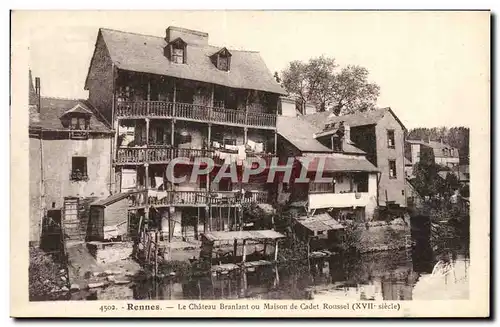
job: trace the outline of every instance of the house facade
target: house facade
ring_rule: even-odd
[[[303,119],[317,128],[317,137],[328,137],[329,133],[324,131],[334,124],[341,124],[353,144],[365,153],[366,159],[377,168],[380,173],[377,180],[378,190],[377,205],[384,206],[391,204],[406,208],[405,183],[405,166],[404,159],[405,133],[406,129],[390,107],[341,116],[336,116],[329,112],[321,112],[310,115],[304,115]]]
[[[319,133],[317,128],[308,122],[303,116],[293,117],[280,116],[278,120],[278,128],[279,138],[278,155],[282,163],[291,158],[295,158],[291,181],[284,180],[278,184],[278,202],[302,203],[309,215],[330,212],[333,217],[340,219],[351,217],[363,221],[372,219],[377,203],[377,177],[379,173],[378,169],[367,160],[365,152],[356,147],[349,137],[349,132],[337,124],[333,124]],[[301,175],[310,180],[305,182],[298,179]]]
[[[413,164],[420,162],[423,158],[427,158],[439,165],[458,171],[460,161],[459,150],[442,142],[431,141],[425,142],[421,140],[407,140],[407,148],[406,154],[411,160]]]
[[[40,90],[40,79],[36,78],[34,87],[30,74],[29,142],[30,220],[30,243],[39,244],[44,222],[51,219],[57,223],[62,218],[68,225],[78,220],[78,208],[85,199],[101,197],[107,197],[110,193],[111,181],[111,160],[110,153],[113,137],[112,131],[103,118],[98,115],[87,101],[75,99],[65,99],[41,97]]]
[[[164,37],[143,35],[106,29],[99,30],[85,86],[89,93],[89,102],[111,122],[116,133],[112,148],[113,193],[130,192],[133,196],[130,213],[135,226],[144,219],[151,227],[162,231],[167,239],[198,237],[198,233],[209,230],[227,230],[235,228],[241,218],[239,211],[241,202],[268,202],[269,187],[258,180],[245,184],[225,178],[215,182],[214,177],[218,170],[230,164],[240,167],[243,161],[250,157],[268,159],[276,153],[277,143],[276,122],[279,98],[284,92],[274,79],[258,52],[235,50],[209,45],[207,33],[169,26]],[[194,160],[199,156],[213,159],[216,167],[212,172],[193,181],[174,183],[168,178],[166,168],[172,159],[187,158],[190,162],[175,166],[174,177],[189,176],[195,167]]]

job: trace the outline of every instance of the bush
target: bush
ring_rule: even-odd
[[[61,280],[59,271],[63,268],[53,261],[51,257],[40,249],[30,247],[29,257],[30,255],[29,272],[29,295],[30,301],[49,300],[57,299],[58,295],[51,291],[56,290],[60,290],[61,287],[65,286],[63,281]]]

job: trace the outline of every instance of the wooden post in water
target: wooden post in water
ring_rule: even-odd
[[[155,269],[154,273],[155,277],[158,276],[158,258],[159,252],[158,239],[159,241],[158,234],[158,228],[155,232],[155,266],[154,270]]]
[[[246,260],[246,241],[244,238],[243,243],[243,249],[242,262],[245,262]]]
[[[278,248],[279,242],[278,244],[278,239],[276,239],[275,244],[275,250],[274,257],[274,261],[277,261],[278,257]]]

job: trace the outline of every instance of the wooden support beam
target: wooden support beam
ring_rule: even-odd
[[[204,227],[204,233],[207,233],[208,229],[207,227],[208,215],[209,217],[208,210],[208,206],[205,206]]]
[[[150,128],[150,118],[145,118],[146,124],[146,146],[150,145],[149,144]]]
[[[243,247],[242,262],[246,262],[246,240],[243,240]]]
[[[278,250],[279,245],[278,247],[279,243],[277,239],[275,242],[275,250],[274,257],[274,261],[277,261],[278,257],[278,251],[279,249]]]
[[[274,134],[274,153],[272,154],[276,155],[278,150],[277,147],[278,149],[278,138],[277,131],[275,131]]]
[[[199,239],[198,234],[199,225],[200,221],[200,207],[197,207],[197,222],[195,232],[195,239],[197,240]]]
[[[235,239],[233,245],[233,256],[236,257],[237,255],[237,239]]]
[[[171,144],[172,148],[174,146],[175,138],[175,119],[172,119],[171,122]]]
[[[248,127],[244,127],[244,143],[245,147],[248,141]]]
[[[213,222],[212,209],[212,208],[209,204],[209,223],[210,221],[209,227],[209,231],[212,231]]]
[[[177,82],[175,78],[173,80],[173,112],[173,116],[175,116],[176,107],[177,97]]]

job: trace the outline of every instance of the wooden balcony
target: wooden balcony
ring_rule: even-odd
[[[198,157],[211,158],[216,162],[215,152],[214,150],[204,149],[195,149],[175,148],[167,146],[150,146],[148,147],[123,147],[118,149],[117,153],[116,164],[121,165],[134,165],[146,163],[168,163],[174,158],[181,157],[188,158],[194,161],[194,158]]]
[[[193,162],[196,157],[210,158],[213,159],[216,165],[222,165],[225,161],[220,158],[215,150],[209,149],[198,149],[176,148],[168,146],[150,146],[146,147],[122,147],[118,149],[115,165],[140,165],[145,163],[158,164],[166,164],[174,158],[183,157],[188,158]],[[268,167],[271,164],[272,154],[262,154],[248,153],[246,157],[259,157],[264,159]]]
[[[223,191],[212,192],[208,193],[204,191],[193,191],[175,190],[167,191],[143,190],[130,193],[132,194],[129,197],[129,209],[143,208],[147,206],[161,207],[178,206],[198,206],[202,207],[209,206],[236,206],[245,203],[266,203],[268,198],[268,193],[263,191],[251,191],[247,192],[243,195],[237,192]]]
[[[168,119],[174,118],[182,120],[201,122],[208,122],[225,125],[240,126],[250,126],[260,128],[274,129],[276,126],[276,115],[274,114],[247,112],[241,110],[237,110],[182,103],[176,103],[160,101],[132,101],[128,102],[118,102],[116,112],[119,119],[130,118],[154,118],[159,119],[164,118]]]

